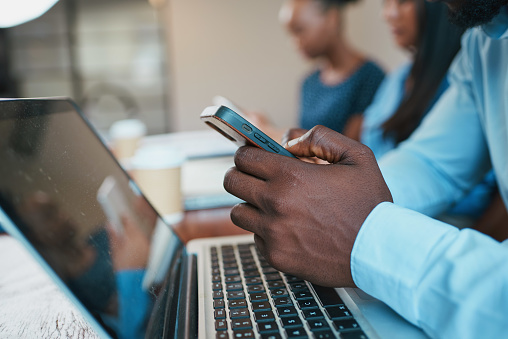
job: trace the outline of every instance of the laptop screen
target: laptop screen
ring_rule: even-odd
[[[88,311],[114,337],[144,338],[155,318],[160,318],[166,307],[166,300],[176,282],[176,272],[184,247],[178,238],[160,218],[80,114],[69,100],[22,99],[24,100],[0,100],[0,207],[23,235]]]

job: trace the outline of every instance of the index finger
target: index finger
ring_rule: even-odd
[[[240,171],[263,180],[267,180],[287,168],[292,162],[301,160],[273,153],[251,146],[244,146],[239,148],[235,154],[234,160],[236,168]]]
[[[316,157],[332,164],[341,163],[341,164],[354,163],[353,154],[354,153],[371,151],[366,146],[339,133],[323,126],[318,125],[299,138],[289,141],[284,147],[289,150],[295,155],[299,157]]]

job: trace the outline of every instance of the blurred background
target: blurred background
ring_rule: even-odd
[[[13,27],[0,29],[0,97],[26,97],[69,96],[76,101],[99,131],[105,133],[114,121],[127,118],[140,118],[148,126],[148,134],[207,129],[198,117],[204,107],[209,106],[214,95],[226,96],[241,107],[266,111],[277,126],[288,127],[296,125],[300,81],[310,69],[310,64],[301,58],[278,19],[278,13],[283,0],[60,0],[47,12],[35,20]],[[346,31],[351,42],[376,60],[388,71],[403,62],[407,57],[393,46],[388,30],[380,16],[382,0],[364,0],[350,6],[346,15]]]

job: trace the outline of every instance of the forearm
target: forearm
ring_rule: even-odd
[[[433,337],[477,338],[482,337],[504,337],[508,331],[508,247],[477,232],[470,230],[459,231],[455,228],[406,209],[384,202],[375,208],[364,223],[353,248],[351,267],[354,281],[362,289],[383,301],[408,320],[421,328]]]

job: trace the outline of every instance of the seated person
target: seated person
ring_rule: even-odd
[[[362,118],[360,140],[372,150],[378,160],[389,151],[408,138],[419,125],[425,116],[448,86],[446,75],[449,66],[460,47],[460,40],[463,30],[447,21],[447,8],[442,4],[430,3],[423,0],[402,1],[396,0],[385,0],[383,14],[390,27],[397,45],[412,53],[412,62],[401,67],[387,76],[377,92],[373,102],[367,109]],[[496,189],[495,178],[491,172],[483,181],[472,190],[470,194],[457,204],[454,208],[439,216],[439,219],[461,227],[471,227],[482,215],[489,204]],[[358,133],[351,133],[350,137],[358,140]]]
[[[448,3],[451,19],[465,27],[482,26],[465,32],[462,47],[449,72],[450,85],[421,125],[408,140],[382,158],[378,164],[370,149],[364,145],[322,126],[317,126],[301,137],[288,142],[287,149],[298,157],[318,157],[329,164],[313,164],[267,152],[253,147],[241,147],[235,155],[235,166],[226,175],[224,182],[226,190],[247,202],[234,207],[230,216],[235,224],[254,233],[256,244],[260,252],[273,267],[320,285],[340,287],[355,286],[384,302],[396,312],[434,338],[505,338],[508,332],[508,239],[501,243],[475,230],[459,229],[419,213],[438,215],[458,201],[493,168],[504,204],[508,206],[507,146],[508,142],[508,57],[508,5],[506,0],[481,1],[465,0]]]
[[[378,87],[385,74],[379,66],[353,47],[347,40],[344,33],[344,15],[346,5],[357,0],[288,0],[282,6],[280,12],[280,20],[286,27],[302,55],[316,63],[317,67],[303,82],[301,89],[300,102],[300,127],[309,129],[316,125],[321,124],[340,132],[345,131],[349,118],[353,115],[363,112],[371,102]],[[247,117],[258,127],[276,140],[280,140],[284,131],[275,128],[262,113],[246,112]]]

